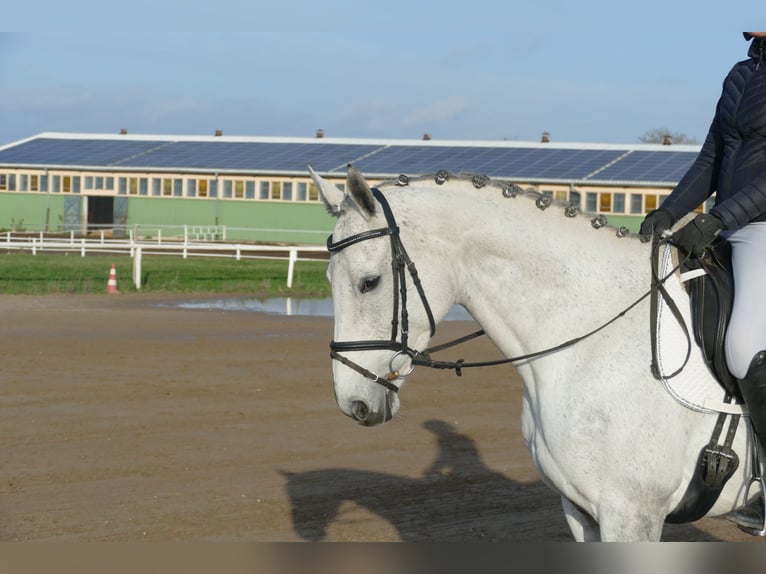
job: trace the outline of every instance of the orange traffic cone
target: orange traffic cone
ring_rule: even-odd
[[[111,294],[114,293],[119,293],[117,286],[117,280],[115,264],[112,264],[110,270],[106,292]]]

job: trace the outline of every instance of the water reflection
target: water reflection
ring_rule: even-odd
[[[334,317],[332,298],[323,299],[279,298],[260,300],[248,298],[235,298],[188,300],[180,301],[169,306],[184,309],[204,309],[230,311],[255,312],[286,316]],[[448,314],[444,320],[471,320],[470,316],[464,308],[455,305]]]

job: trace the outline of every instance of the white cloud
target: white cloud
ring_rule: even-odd
[[[440,100],[434,101],[413,110],[404,117],[403,126],[416,126],[428,128],[430,126],[436,125],[454,120],[467,111],[469,102],[467,98],[463,96],[453,95]]]

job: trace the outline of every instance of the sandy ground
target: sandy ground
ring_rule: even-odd
[[[331,319],[275,316],[250,312],[191,310],[157,306],[162,300],[143,296],[100,296],[0,297],[1,408],[0,542],[23,541],[485,541],[570,541],[558,497],[539,481],[520,435],[520,382],[510,367],[468,371],[462,378],[440,371],[417,370],[402,393],[403,409],[392,423],[371,429],[360,427],[342,415],[334,403],[327,345],[332,331]],[[723,520],[707,519],[691,525],[666,527],[664,540],[754,541]],[[466,345],[460,356],[496,359],[494,348],[483,340]],[[438,341],[466,333],[474,324],[451,321],[440,326]]]

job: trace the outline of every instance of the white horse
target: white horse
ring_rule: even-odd
[[[328,245],[332,254],[328,274],[332,286],[335,315],[333,365],[335,397],[341,410],[364,426],[386,422],[398,413],[400,390],[411,370],[413,353],[427,348],[434,327],[455,304],[464,306],[506,358],[546,349],[591,331],[633,304],[649,287],[650,246],[633,236],[623,237],[612,228],[595,229],[589,216],[563,217],[564,207],[550,204],[542,195],[483,179],[459,177],[441,172],[434,177],[387,183],[373,193],[360,173],[350,167],[345,192],[309,169],[329,211],[339,217]],[[566,518],[576,541],[659,541],[665,519],[683,497],[702,447],[709,441],[717,416],[684,407],[653,377],[650,368],[649,304],[646,299],[608,327],[566,349],[515,364],[523,382],[522,433],[540,475],[561,497]],[[742,462],[708,515],[722,515],[742,504],[750,477],[750,457],[742,456]],[[392,250],[397,250],[383,204],[388,204],[406,254],[396,253],[396,259],[416,262],[422,295],[411,273],[392,270]],[[733,445],[738,453],[746,455],[748,438],[743,422]],[[694,348],[692,362],[702,360]]]

